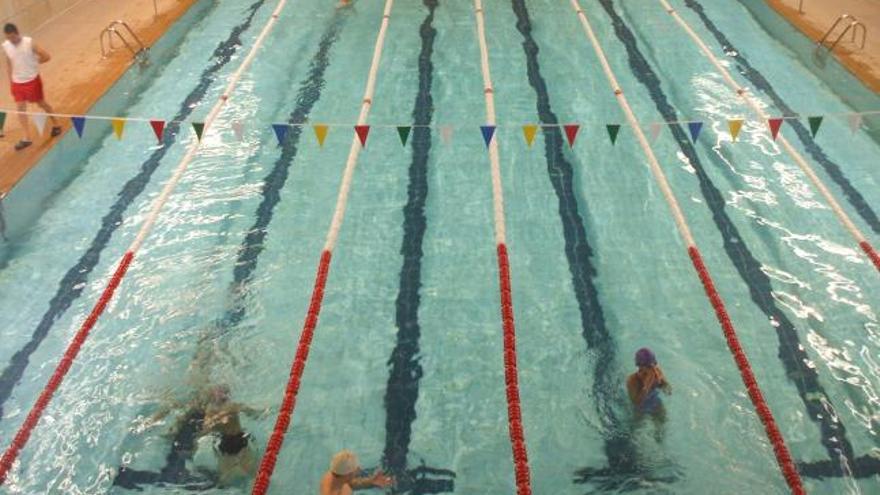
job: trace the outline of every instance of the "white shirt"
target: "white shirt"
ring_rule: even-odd
[[[33,47],[32,37],[22,37],[20,42],[16,45],[7,40],[3,42],[2,46],[12,66],[12,82],[17,83],[27,83],[39,76],[39,61]]]

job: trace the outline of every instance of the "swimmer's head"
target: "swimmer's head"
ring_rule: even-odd
[[[636,366],[641,368],[646,367],[651,367],[657,364],[656,356],[654,354],[650,349],[646,348],[641,348],[636,352],[635,357],[635,362]]]
[[[220,403],[228,401],[230,396],[230,389],[228,385],[218,385],[210,388],[209,394],[210,400],[216,403]]]
[[[353,476],[360,471],[359,461],[356,454],[348,450],[342,450],[333,456],[330,465],[330,470],[333,475],[340,477],[349,477]]]

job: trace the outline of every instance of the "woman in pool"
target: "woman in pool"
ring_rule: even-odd
[[[660,391],[671,395],[671,387],[657,363],[656,357],[650,349],[642,348],[635,353],[635,363],[638,368],[636,372],[630,375],[627,380],[627,391],[635,409],[637,419],[649,414],[655,421],[662,422],[665,418],[665,412],[660,395]]]

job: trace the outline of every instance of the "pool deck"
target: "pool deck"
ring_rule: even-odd
[[[868,28],[864,50],[860,50],[849,41],[849,36],[835,50],[835,55],[842,64],[868,87],[880,95],[880,1],[874,0],[803,0],[803,15],[798,10],[801,0],[766,0],[768,4],[814,41],[819,41],[841,14],[851,14]],[[835,32],[840,32],[843,26],[842,22]]]
[[[101,58],[99,34],[112,20],[124,19],[147,46],[152,46],[178,18],[182,16],[197,0],[157,0],[158,16],[154,16],[154,0],[82,0],[56,12],[47,12],[43,21],[32,30],[25,31],[28,22],[20,22],[23,34],[32,36],[38,44],[50,53],[52,59],[41,67],[47,101],[54,107],[55,112],[63,114],[76,114],[86,112],[125,72],[131,62],[131,54],[121,49],[106,59]],[[51,148],[60,138],[50,139],[47,132],[35,139],[34,145],[25,150],[16,152],[13,145],[22,137],[17,115],[8,113],[5,126],[5,137],[0,138],[0,197],[11,189]],[[0,57],[0,81],[0,111],[14,110],[15,106],[9,91],[4,57]],[[66,133],[70,127],[69,119],[61,119]]]

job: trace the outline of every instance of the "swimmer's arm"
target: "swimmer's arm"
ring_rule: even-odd
[[[349,484],[353,490],[359,490],[375,488],[386,488],[391,486],[394,482],[393,478],[385,475],[383,471],[379,468],[372,476],[361,478],[356,478]]]
[[[249,417],[253,419],[259,419],[263,417],[268,412],[270,408],[268,407],[261,409],[254,408],[246,405],[241,404],[237,404],[236,407],[237,411],[244,414]]]
[[[628,395],[630,399],[633,404],[638,404],[638,389],[635,378],[635,375],[630,375],[626,381]]]
[[[667,394],[672,394],[672,389],[671,385],[666,378],[661,369],[658,367],[656,368],[661,389]]]

